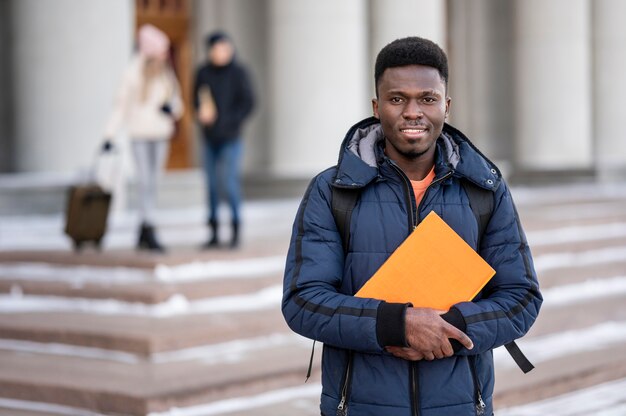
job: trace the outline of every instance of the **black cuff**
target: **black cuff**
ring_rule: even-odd
[[[376,329],[378,342],[382,347],[393,346],[407,346],[405,332],[405,318],[406,310],[409,304],[393,303],[389,303],[382,301],[377,310],[377,316]]]
[[[466,331],[466,323],[464,318],[461,312],[457,308],[453,306],[450,310],[441,316],[445,321],[454,326],[460,330],[465,333]],[[459,351],[465,347],[456,339],[449,339],[451,343],[453,350],[455,353]]]

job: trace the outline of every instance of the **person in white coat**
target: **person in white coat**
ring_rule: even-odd
[[[183,108],[179,84],[168,60],[170,42],[166,34],[153,25],[143,25],[138,32],[138,48],[123,77],[113,109],[105,130],[104,149],[109,151],[119,130],[124,126],[130,139],[135,161],[138,186],[138,200],[141,225],[137,244],[137,248],[164,253],[164,247],[159,243],[154,230],[154,214],[156,202],[158,180],[164,168],[168,153],[170,140],[174,133],[175,123],[182,116]]]

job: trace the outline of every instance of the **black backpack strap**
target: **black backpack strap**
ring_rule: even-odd
[[[521,370],[525,373],[527,373],[534,369],[534,366],[523,353],[518,346],[515,341],[510,342],[504,345],[507,350],[515,362]]]
[[[341,236],[344,253],[348,252],[350,241],[350,226],[352,213],[362,190],[359,188],[344,188],[332,187],[331,204],[332,213],[336,223],[337,228]]]
[[[478,240],[478,247],[480,247],[481,240],[493,213],[494,205],[494,196],[492,192],[477,185],[467,180],[463,180],[462,185],[469,199],[470,206],[478,224],[479,229]],[[533,364],[529,361],[514,341],[504,345],[515,362],[524,373],[527,373],[534,368]]]
[[[467,180],[462,180],[462,185],[469,199],[470,206],[478,224],[478,247],[480,247],[480,243],[491,217],[494,207],[494,195],[492,191],[483,188]]]
[[[352,212],[360,195],[361,188],[345,188],[331,187],[331,209],[336,225],[341,237],[344,254],[348,252],[350,240],[350,228]],[[311,353],[305,382],[310,378],[313,363],[315,348],[315,341],[313,341],[312,349]]]

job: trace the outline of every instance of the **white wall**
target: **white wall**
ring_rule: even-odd
[[[17,171],[47,171],[68,172],[90,164],[97,147],[101,141],[104,127],[120,77],[131,53],[134,2],[123,0],[58,0],[52,1],[20,0],[12,2],[13,40],[12,51],[16,153]]]

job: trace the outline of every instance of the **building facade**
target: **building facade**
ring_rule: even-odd
[[[141,22],[170,25],[175,37],[173,58],[190,107],[190,86],[194,69],[205,57],[204,36],[217,27],[228,31],[234,40],[240,60],[250,66],[259,104],[245,131],[245,173],[280,178],[305,178],[336,162],[340,141],[350,125],[371,114],[374,57],[383,45],[399,37],[415,35],[431,38],[447,50],[450,62],[451,123],[466,133],[489,157],[501,163],[512,177],[521,179],[586,177],[610,180],[626,178],[626,138],[619,124],[626,111],[622,98],[626,93],[626,28],[619,19],[626,14],[626,2],[619,0],[282,0],[53,0],[0,0],[0,95],[0,172],[71,172],[88,164],[101,141],[102,133],[122,71],[132,54],[134,30]],[[199,165],[198,130],[189,111],[181,126],[170,157],[170,168],[194,168]]]

